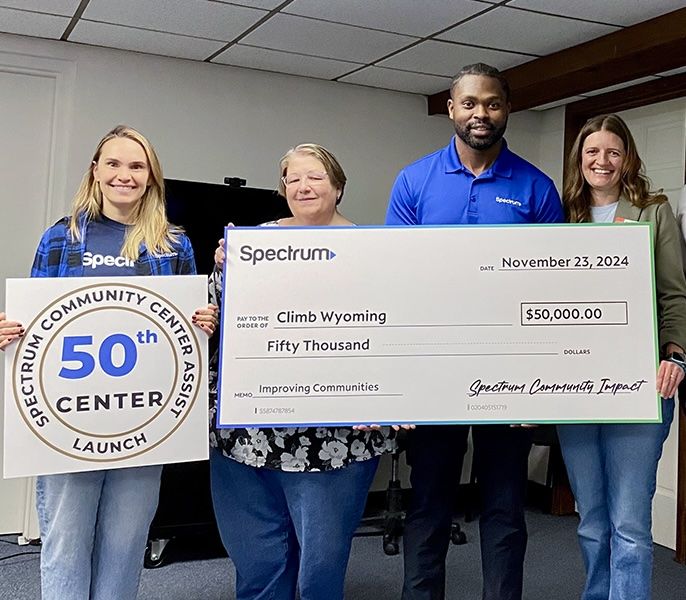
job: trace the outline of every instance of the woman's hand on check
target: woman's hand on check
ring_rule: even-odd
[[[216,267],[222,270],[225,260],[226,256],[225,247],[225,240],[222,236],[222,238],[218,240],[218,246],[215,251],[214,258]],[[233,223],[228,223],[227,227],[231,228],[234,227]]]

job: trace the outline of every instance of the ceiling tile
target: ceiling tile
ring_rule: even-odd
[[[441,77],[371,66],[338,80],[346,83],[350,83],[427,95],[443,91],[449,87],[451,81],[450,77]]]
[[[531,60],[531,56],[489,50],[445,42],[428,40],[385,60],[380,62],[378,66],[384,66],[411,71],[416,71],[429,74],[452,77],[462,66],[478,62],[483,62],[502,70]]]
[[[166,33],[153,32],[144,30],[80,20],[69,37],[69,41],[77,42],[107,47],[188,59],[203,60],[221,48],[224,44],[220,42],[205,40]]]
[[[291,15],[277,14],[247,36],[242,41],[250,45],[347,61],[370,62],[394,51],[412,42],[416,38],[406,37],[391,33],[380,32],[344,25],[325,22]]]
[[[80,0],[0,0],[0,7],[16,8],[28,11],[42,12],[56,15],[73,16],[80,3]]]
[[[318,78],[333,79],[360,66],[359,64],[323,58],[291,54],[285,52],[253,47],[240,44],[235,44],[215,58],[212,62],[263,70]]]
[[[589,96],[593,96],[621,89],[642,83],[659,79],[659,77],[653,76],[645,77],[610,86],[603,88],[597,89],[590,91],[584,92],[584,95]]]
[[[508,6],[524,8],[555,14],[580,18],[588,20],[626,26],[641,22],[684,7],[684,0],[623,0],[619,1],[579,0],[513,0]]]
[[[245,6],[253,8],[259,8],[269,10],[271,10],[283,3],[283,0],[210,0],[208,1],[219,3]]]
[[[440,35],[439,38],[464,43],[482,45],[507,50],[545,55],[618,30],[611,26],[584,22],[562,17],[546,15],[503,7],[498,8],[454,28]],[[545,32],[545,35],[532,35],[532,32]]]
[[[542,105],[534,107],[529,110],[541,111],[546,110],[560,106],[568,104],[575,101],[587,99],[585,96],[573,96],[568,98],[559,100]]]
[[[266,11],[203,0],[118,0],[114,3],[110,0],[91,0],[83,15],[84,19],[147,29],[226,41],[230,41],[267,14]]]
[[[40,14],[0,7],[0,32],[54,39],[59,39],[71,20],[68,17]]]
[[[323,2],[319,0],[296,0],[284,8],[284,12],[332,21],[422,37],[432,34],[488,8],[485,4],[469,0],[453,0],[449,2],[442,0],[425,0],[421,2],[414,0],[350,0],[338,0],[334,2]]]

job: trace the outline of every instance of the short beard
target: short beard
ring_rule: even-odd
[[[506,130],[507,124],[507,119],[501,127],[496,127],[491,123],[483,123],[491,128],[488,136],[476,138],[471,133],[469,125],[462,127],[455,123],[455,132],[460,139],[471,148],[475,150],[488,150],[501,140]]]

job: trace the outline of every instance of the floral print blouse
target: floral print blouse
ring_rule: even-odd
[[[370,431],[360,431],[345,427],[221,428],[216,428],[216,415],[218,368],[218,350],[210,361],[209,383],[210,387],[210,446],[221,450],[224,455],[248,466],[294,472],[327,471],[344,467],[351,463],[369,459],[395,450],[395,433],[387,427]],[[216,269],[210,277],[209,285],[211,301],[221,308],[221,299],[223,288],[223,273]]]

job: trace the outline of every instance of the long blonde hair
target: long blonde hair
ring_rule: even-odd
[[[98,219],[102,216],[103,198],[100,187],[94,176],[93,168],[99,160],[104,144],[115,138],[127,138],[139,144],[145,152],[150,172],[148,185],[143,195],[137,204],[133,219],[133,224],[127,231],[121,251],[121,255],[131,260],[137,260],[140,253],[140,247],[143,243],[149,252],[157,255],[171,252],[173,243],[177,241],[181,230],[168,223],[166,211],[163,174],[159,160],[150,142],[138,131],[125,125],[119,125],[109,132],[100,140],[88,169],[73,200],[70,228],[71,238],[79,240],[81,235],[79,224],[80,219],[84,214],[88,220]]]
[[[621,139],[624,145],[625,155],[620,174],[619,194],[638,208],[644,208],[651,204],[664,202],[668,198],[660,192],[650,193],[650,182],[644,172],[643,164],[638,154],[635,142],[625,122],[617,114],[607,114],[591,118],[583,126],[574,143],[568,159],[566,176],[563,188],[563,203],[568,222],[591,222],[591,195],[590,188],[581,171],[581,164],[583,145],[588,136],[599,131],[607,131],[614,134]]]

